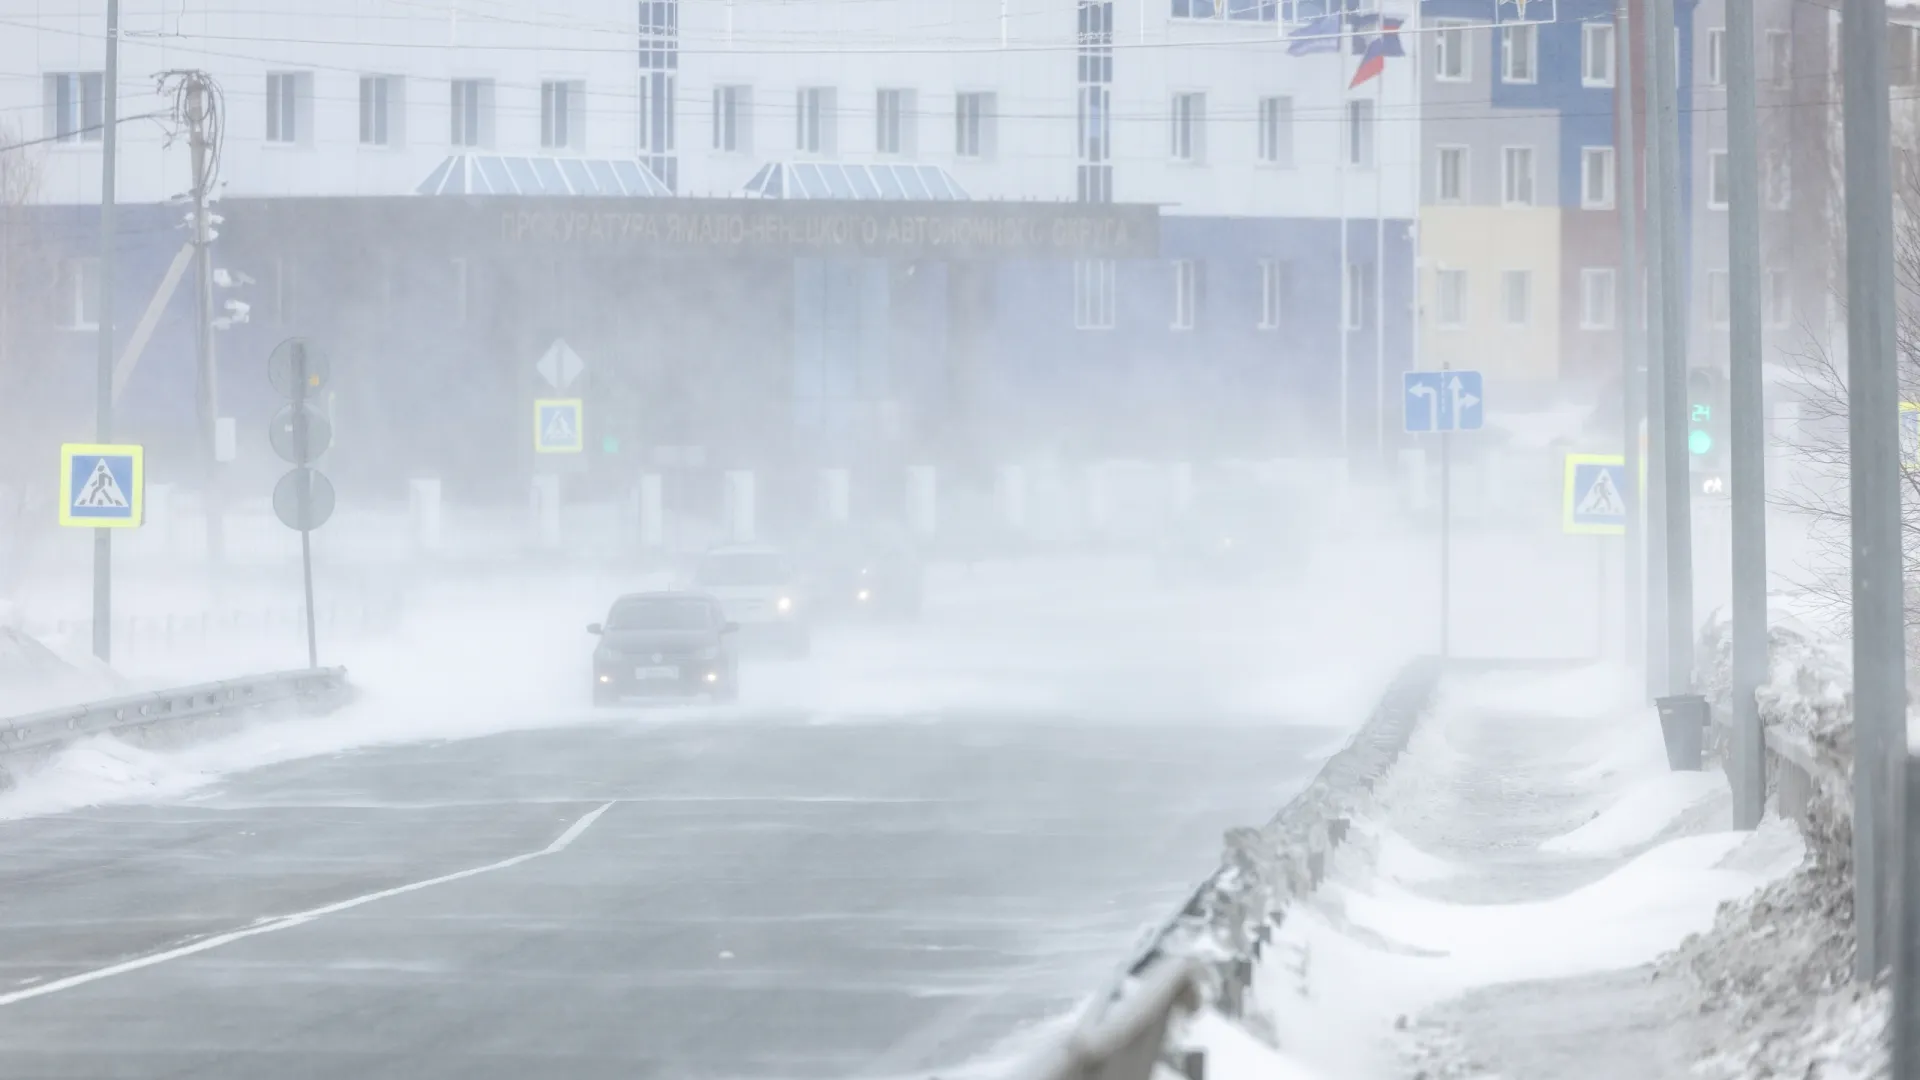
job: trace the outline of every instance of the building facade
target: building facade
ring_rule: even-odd
[[[259,369],[275,342],[300,333],[333,355],[337,469],[392,486],[409,471],[442,474],[454,486],[513,492],[534,461],[524,412],[543,390],[532,364],[557,337],[583,356],[590,471],[632,474],[669,452],[711,464],[941,460],[1029,454],[1162,456],[1328,454],[1383,461],[1398,430],[1398,372],[1412,363],[1413,230],[1420,87],[1396,48],[1379,76],[1352,86],[1369,44],[1416,13],[1308,10],[1267,0],[647,0],[516,4],[264,1],[241,11],[206,0],[124,0],[120,51],[116,353],[144,340],[121,401],[122,433],[152,446],[156,477],[191,476],[209,418],[197,400],[193,284],[163,289],[188,232],[194,151],[169,72],[201,70],[217,85],[214,412],[240,421],[240,471],[271,468],[261,430],[276,404]],[[31,184],[16,198],[37,273],[11,275],[10,301],[33,329],[35,416],[73,436],[89,426],[97,306],[104,24],[97,3],[0,1],[0,146]],[[1337,41],[1305,33],[1333,17]]]

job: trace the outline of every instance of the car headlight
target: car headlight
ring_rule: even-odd
[[[865,602],[871,599],[871,591],[865,588],[858,590],[856,595],[858,601]]]
[[[783,596],[779,598],[776,605],[778,610],[783,613],[791,612],[793,605],[792,598]]]

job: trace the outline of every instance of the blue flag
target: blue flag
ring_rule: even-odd
[[[1300,56],[1338,52],[1343,29],[1341,17],[1337,13],[1317,17],[1297,28],[1290,36],[1289,55]]]

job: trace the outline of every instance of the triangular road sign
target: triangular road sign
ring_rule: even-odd
[[[1601,467],[1595,470],[1593,482],[1581,496],[1576,506],[1576,514],[1582,517],[1623,517],[1626,512],[1625,502],[1614,481],[1612,468]]]
[[[550,446],[571,446],[579,439],[575,427],[572,411],[567,409],[552,409],[549,414],[543,434],[543,441]]]
[[[75,493],[73,505],[74,509],[123,509],[129,506],[128,498],[104,460],[98,460],[84,485]]]

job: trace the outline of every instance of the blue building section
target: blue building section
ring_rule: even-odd
[[[456,489],[515,491],[534,457],[525,433],[532,399],[583,396],[587,467],[638,470],[654,444],[734,446],[732,462],[936,456],[956,432],[981,455],[1030,453],[1173,458],[1342,453],[1340,402],[1348,402],[1347,438],[1357,460],[1389,457],[1401,440],[1398,385],[1411,355],[1412,256],[1408,221],[1383,223],[1384,267],[1374,268],[1375,222],[1348,221],[1350,256],[1385,293],[1347,334],[1343,394],[1338,220],[1160,217],[1156,257],[1119,259],[1094,270],[1070,259],[666,258],[581,264],[564,272],[520,260],[461,266],[478,284],[457,321],[438,284],[459,252],[415,235],[388,247],[325,233],[300,238],[262,227],[258,208],[229,203],[215,264],[253,279],[215,297],[248,303],[252,318],[216,332],[219,413],[238,420],[241,459],[227,471],[236,492],[271,484],[264,429],[281,402],[265,378],[264,359],[284,337],[305,334],[333,359],[334,378],[323,401],[341,434],[327,466],[348,491],[358,483],[400,485],[411,470],[444,475]],[[152,482],[198,485],[205,445],[198,434],[192,274],[167,304],[118,407],[117,436],[147,445]],[[177,207],[124,207],[115,286],[118,339],[123,347],[184,241]],[[96,335],[76,329],[57,334],[60,408],[90,421]],[[583,384],[562,394],[538,384],[531,365],[555,336],[563,336],[589,359]],[[68,259],[92,256],[98,216],[87,208],[60,208],[46,218]],[[1191,265],[1191,312],[1177,315],[1176,263]],[[1105,317],[1088,322],[1086,281],[1112,282],[1097,303]]]

